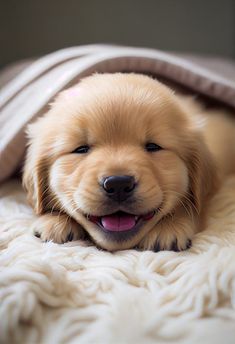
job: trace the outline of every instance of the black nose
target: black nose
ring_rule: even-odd
[[[133,176],[123,175],[119,176],[111,176],[104,178],[103,183],[103,187],[109,197],[114,200],[120,202],[125,200],[132,195],[134,189],[136,184]]]

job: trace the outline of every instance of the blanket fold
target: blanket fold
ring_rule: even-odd
[[[0,73],[0,182],[11,176],[19,167],[22,162],[26,145],[25,129],[27,124],[33,121],[45,112],[49,104],[58,92],[78,82],[82,77],[87,76],[95,72],[127,72],[148,73],[152,75],[166,78],[193,91],[220,101],[229,106],[235,108],[235,63],[213,59],[204,58],[197,58],[190,56],[183,58],[175,54],[166,53],[158,50],[117,46],[99,45],[89,45],[64,49],[45,56],[33,62],[26,63],[20,68],[7,68]],[[17,74],[20,69],[21,73]]]

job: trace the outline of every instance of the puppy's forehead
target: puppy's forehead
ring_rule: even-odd
[[[162,132],[166,130],[173,130],[178,125],[180,125],[180,121],[185,120],[171,91],[159,83],[146,77],[136,76],[138,77],[118,75],[111,76],[109,75],[89,78],[76,87],[66,91],[63,106],[68,108],[65,111],[66,121],[72,122],[73,130],[79,130],[80,133],[96,141],[125,140],[145,140],[147,136]],[[71,122],[69,126],[71,130]]]

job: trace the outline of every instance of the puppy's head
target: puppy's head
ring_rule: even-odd
[[[48,113],[29,128],[30,142],[24,172],[24,183],[28,191],[29,198],[37,214],[41,214],[53,210],[62,210],[67,213],[81,224],[96,244],[103,248],[110,250],[122,249],[134,247],[159,221],[182,205],[191,208],[192,212],[200,213],[203,201],[213,188],[213,168],[209,152],[207,150],[200,132],[191,113],[191,108],[182,105],[180,100],[165,86],[147,76],[132,74],[104,74],[87,77],[76,86],[61,93],[58,97]]]

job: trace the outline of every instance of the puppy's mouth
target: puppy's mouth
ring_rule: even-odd
[[[118,233],[122,232],[123,233],[127,232],[132,231],[138,227],[142,222],[151,220],[155,214],[156,211],[152,211],[146,214],[142,215],[136,215],[128,213],[122,211],[118,211],[118,212],[103,216],[98,216],[88,215],[87,218],[90,221],[94,223],[107,233]]]

